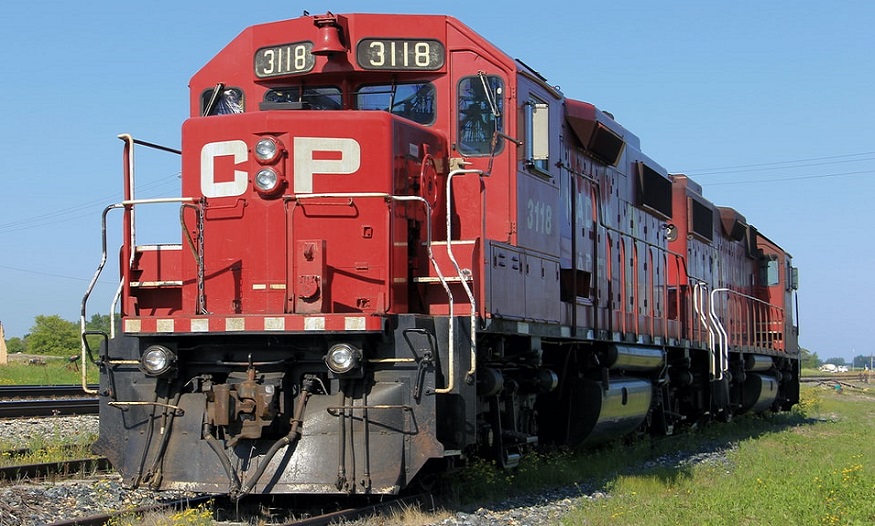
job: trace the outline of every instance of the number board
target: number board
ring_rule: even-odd
[[[315,64],[315,59],[311,52],[313,47],[312,42],[298,42],[260,48],[255,52],[254,63],[255,73],[258,78],[266,78],[304,73],[312,70]]]
[[[440,69],[444,66],[445,58],[445,50],[443,44],[436,40],[400,39],[364,39],[358,42],[356,50],[356,57],[359,66],[365,69],[380,70],[416,70],[431,71]]]

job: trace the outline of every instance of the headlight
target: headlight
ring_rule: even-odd
[[[360,366],[362,354],[360,350],[348,344],[343,343],[335,345],[330,348],[325,358],[326,364],[330,370],[336,374],[344,374],[354,370]]]
[[[256,159],[262,164],[272,163],[278,159],[283,151],[283,147],[281,143],[272,137],[266,137],[261,139],[256,143],[254,151]]]
[[[276,172],[273,169],[265,168],[258,171],[255,176],[255,185],[258,190],[264,193],[269,193],[275,190],[278,184],[279,178]]]
[[[140,363],[140,367],[143,372],[150,376],[162,376],[175,368],[176,360],[176,356],[169,348],[159,345],[152,345],[146,349],[141,358]]]

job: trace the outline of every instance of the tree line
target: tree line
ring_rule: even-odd
[[[30,332],[23,337],[12,337],[7,339],[7,350],[9,354],[17,353],[67,357],[77,354],[80,349],[80,323],[66,320],[57,315],[39,315],[34,318],[34,324],[31,328]],[[110,315],[94,314],[86,324],[86,330],[103,331],[109,334],[110,326]],[[89,341],[93,349],[98,345],[99,337],[93,342]]]

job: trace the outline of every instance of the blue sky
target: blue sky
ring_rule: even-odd
[[[536,69],[568,96],[595,103],[640,137],[643,150],[672,173],[685,172],[703,185],[706,199],[739,210],[752,224],[792,253],[801,275],[800,304],[801,344],[824,358],[874,353],[875,343],[867,336],[875,288],[873,273],[873,235],[867,223],[875,202],[875,101],[874,33],[875,3],[867,1],[633,1],[595,2],[580,0],[542,4],[515,1],[426,3],[381,1],[289,2],[78,2],[6,0],[0,20],[0,75],[3,101],[0,122],[0,318],[9,337],[29,333],[35,314],[55,314],[77,321],[83,292],[100,258],[100,211],[121,194],[121,133],[178,148],[181,124],[188,112],[187,82],[195,71],[248,25],[297,16],[305,9],[311,12],[415,12],[448,14],[457,17],[503,49]],[[139,175],[145,197],[177,195],[179,164],[143,157]],[[88,309],[106,313],[114,285],[106,279],[96,289],[100,299]]]

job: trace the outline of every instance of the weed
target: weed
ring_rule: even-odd
[[[196,507],[190,508],[180,511],[165,513],[156,512],[143,515],[133,514],[128,514],[114,518],[107,522],[107,526],[211,526],[214,524],[212,506],[200,504]]]

